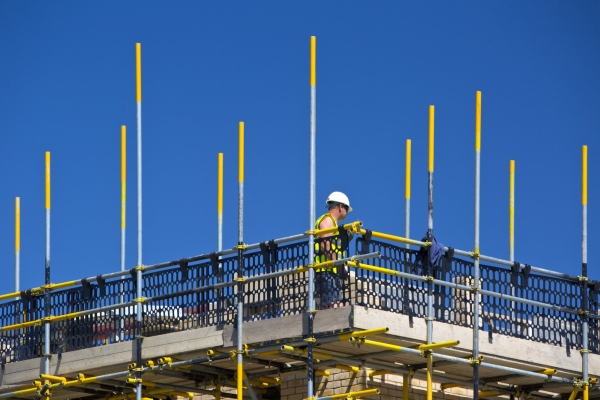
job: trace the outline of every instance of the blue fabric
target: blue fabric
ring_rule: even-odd
[[[437,264],[444,254],[444,245],[441,243],[439,243],[433,234],[426,233],[424,237],[420,240],[423,242],[430,242],[432,243],[429,249],[421,247],[419,252],[417,256],[415,264],[418,265],[424,266],[426,265],[425,261],[428,260],[431,266],[433,266]],[[427,272],[419,267],[415,272],[415,268],[413,268],[413,273],[417,272],[423,274]]]

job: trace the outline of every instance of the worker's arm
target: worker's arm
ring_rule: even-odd
[[[322,243],[323,249],[327,259],[332,260],[336,260],[336,253],[331,249],[331,245],[330,240],[324,240]],[[320,231],[321,230],[334,227],[333,223],[332,218],[323,218],[319,226]],[[333,233],[328,233],[320,236],[320,238],[324,238],[331,237]]]

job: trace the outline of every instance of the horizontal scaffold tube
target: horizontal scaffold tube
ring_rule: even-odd
[[[109,273],[91,277],[87,277],[80,280],[69,281],[32,288],[25,291],[33,295],[44,293],[45,289],[55,290],[67,287],[75,286],[79,284],[96,282],[99,280],[106,280],[131,275],[131,270],[126,270]],[[211,253],[206,253],[199,255],[161,263],[143,266],[143,271],[148,271],[175,266],[187,263],[210,259],[213,256],[221,257],[238,253],[238,247],[233,248]],[[263,243],[268,243],[281,244],[305,239],[309,237],[311,233],[307,232],[306,233],[298,234],[268,241]],[[19,297],[22,292],[13,292],[4,295],[0,295],[0,301]],[[355,222],[343,225],[344,229],[351,230],[361,226],[363,222],[357,221]],[[245,245],[245,251],[260,249],[261,243],[252,244]],[[319,236],[324,234],[334,232],[330,229],[315,231],[314,236]],[[337,231],[338,227],[333,230]]]
[[[496,365],[479,361],[480,365],[484,367],[511,373],[518,374],[522,376],[528,376],[546,381],[559,382],[569,384],[573,384],[574,380],[565,378],[562,378],[545,374]],[[437,353],[433,353],[433,357],[439,359],[464,364],[471,365],[471,360],[460,358]],[[403,352],[421,356],[423,351],[414,349],[388,344],[386,342],[385,348],[399,352]],[[301,351],[290,346],[282,346],[282,352],[303,356],[306,350]],[[317,356],[315,352],[315,357],[330,360],[338,360],[342,362],[346,362],[350,359],[337,357],[326,353],[320,352],[321,357]],[[361,343],[367,345],[373,345],[379,347],[384,347],[380,345],[381,343],[368,340],[361,340]],[[386,369],[386,366],[380,366],[376,369]]]
[[[426,282],[430,281],[434,284],[468,292],[472,291],[472,287],[452,282],[448,282],[443,280],[433,279],[423,276],[397,271],[362,263],[357,263],[353,261],[350,261],[346,264],[353,267],[389,275],[401,277],[422,282]],[[581,312],[575,309],[553,305],[509,295],[481,289],[477,290],[480,295],[484,295],[496,298],[503,299],[529,305],[552,310],[577,315]],[[590,318],[600,319],[600,317],[593,315],[589,315]]]
[[[508,367],[478,361],[480,366],[497,370],[518,374],[522,376],[526,376],[540,379],[546,381],[560,382],[567,384],[572,384],[575,380],[557,377],[551,375]],[[471,360],[437,353],[433,353],[433,357],[439,359],[469,365],[471,365]],[[398,351],[399,352],[403,352],[421,355],[421,350],[406,348],[389,344],[385,344],[385,348]],[[368,340],[363,340],[361,343],[378,347],[384,347],[379,343]]]
[[[318,343],[328,343],[338,341],[346,341],[352,337],[360,337],[385,333],[389,331],[389,327],[381,327],[372,329],[356,331],[346,333],[329,335],[328,336],[314,335]],[[251,349],[247,351],[249,356],[260,355],[265,355],[265,353],[270,353],[276,351],[279,355],[282,345],[280,344],[276,344],[274,345],[266,346],[259,348]],[[306,341],[303,339],[296,340],[292,339],[288,342],[284,342],[285,345],[295,347],[305,345]]]
[[[369,368],[377,370],[388,370],[395,374],[410,374],[419,379],[426,380],[426,373],[418,371],[410,370],[408,368],[374,362],[366,360],[364,355],[361,355],[350,358],[331,355],[327,361],[323,361],[316,364],[319,368],[326,365],[333,365],[340,362],[347,364],[354,364],[358,362]],[[460,383],[464,386],[468,386],[472,385],[472,381],[446,377],[442,375],[436,375],[436,381],[447,383]],[[515,394],[517,390],[508,388],[498,387],[490,384],[486,385],[505,394]],[[395,350],[386,352],[379,353],[379,356],[385,357],[395,354]],[[300,352],[305,359],[306,357],[306,351]],[[421,354],[418,350],[409,349],[415,352]],[[288,351],[282,350],[283,353],[289,353]],[[296,354],[300,351],[295,350]]]
[[[0,332],[20,329],[33,326],[38,326],[47,321],[51,323],[117,309],[136,306],[138,302],[150,303],[175,297],[204,292],[221,289],[239,284],[238,280],[230,281],[167,294],[139,299],[129,302],[116,304],[57,316],[53,316],[1,327]],[[306,272],[310,266],[317,268],[332,268],[338,265],[342,265],[350,261],[357,261],[375,258],[380,256],[379,251],[367,254],[354,256],[337,260],[324,262],[306,266],[301,266],[287,270],[280,271],[241,278],[244,283],[248,283],[298,273]]]
[[[371,231],[372,238],[373,237],[408,244],[421,247],[431,247],[431,242],[425,242],[379,232]],[[476,255],[472,252],[458,249],[454,249],[454,254],[469,258],[473,258],[474,256],[478,256],[480,260],[492,262],[497,264],[511,267],[516,263],[514,262],[489,256],[481,255]],[[532,266],[530,271],[546,275],[573,281],[579,281],[579,277],[568,274]],[[364,235],[368,232],[364,229],[361,229],[357,232]],[[525,269],[525,264],[520,264],[521,269]],[[448,251],[449,247],[444,246],[444,251]]]
[[[39,294],[43,293],[45,289],[54,290],[78,285],[78,284],[95,282],[99,280],[106,280],[130,275],[131,270],[126,270],[89,277],[80,280],[76,280],[32,288],[25,291],[31,294]],[[221,257],[238,253],[238,247],[235,248],[214,252],[146,266],[139,266],[135,268],[142,267],[144,271],[150,271],[184,264],[209,259],[213,256]],[[423,247],[429,247],[431,243],[411,239],[375,231],[371,231],[372,236],[377,238]],[[531,266],[531,271],[547,275],[574,281],[578,281],[579,277],[571,275]],[[302,240],[310,236],[310,232],[298,234],[265,242],[262,243],[270,243],[279,244]],[[368,231],[361,228],[363,222],[358,221],[346,224],[342,228],[365,235]],[[515,263],[510,261],[483,255],[479,255],[480,260],[487,261],[506,266],[513,266]],[[454,249],[454,254],[470,258],[474,256],[473,252],[456,249]],[[19,297],[21,292],[8,293],[0,296],[0,301]],[[318,236],[335,231],[339,228],[328,228],[330,229],[312,231],[315,236]],[[245,251],[260,249],[261,242],[255,244],[245,245]],[[591,318],[600,319],[600,316],[592,315]],[[521,264],[521,268],[525,268],[525,264]],[[446,252],[448,247],[443,247]]]
[[[80,374],[78,379],[74,380],[46,385],[49,390],[58,389],[74,386],[79,386],[106,380],[121,378],[129,376],[132,373],[128,370],[119,372],[91,377],[86,377],[82,374]],[[230,353],[220,354],[213,357],[201,357],[183,361],[174,362],[166,367],[173,369],[183,366],[221,360],[230,358]],[[39,390],[36,386],[35,388],[25,389],[7,393],[0,394],[0,398],[6,398],[17,397],[27,395],[34,394]],[[165,365],[156,365],[152,366],[142,367],[138,370],[143,373],[153,371],[158,372],[165,368]]]
[[[364,397],[368,396],[377,395],[380,393],[380,389],[368,389],[366,390],[337,394],[329,396],[314,398],[311,400],[326,400],[347,399],[351,399]]]

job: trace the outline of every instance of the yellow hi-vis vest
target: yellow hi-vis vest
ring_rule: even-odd
[[[339,240],[337,237],[340,232],[336,231],[332,233],[332,237],[325,239],[330,241],[330,249],[337,254],[337,259],[341,258],[344,255],[341,249],[341,244],[339,244]],[[325,248],[321,251],[319,247],[320,243],[315,243],[315,263],[319,263],[324,262],[330,259],[324,252]],[[338,227],[337,221],[333,217],[330,213],[326,213],[319,218],[315,223],[315,230],[319,230],[321,222],[326,218],[330,218],[333,223],[333,227]],[[316,268],[314,272],[319,272],[332,271],[333,273],[337,273],[337,268],[335,267],[330,269],[322,268]],[[323,242],[323,248],[325,245]]]

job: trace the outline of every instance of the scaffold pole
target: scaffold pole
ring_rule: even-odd
[[[406,238],[410,238],[410,208],[411,186],[411,140],[407,138],[406,143],[406,153],[405,176],[405,227],[404,234]],[[407,243],[405,243],[405,248],[409,249],[410,245]]]
[[[476,95],[475,137],[475,201],[474,232],[474,269],[472,287],[473,309],[473,371],[474,375],[473,380],[473,399],[477,400],[479,395],[479,305],[480,287],[479,283],[480,269],[479,263],[480,245],[480,163],[481,125],[481,92],[477,90]]]
[[[49,318],[51,314],[50,293],[49,286],[51,282],[50,257],[50,211],[51,207],[50,196],[50,152],[45,152],[45,194],[46,200],[45,204],[46,208],[46,249],[45,272],[45,283],[46,287],[44,291],[45,317]],[[43,373],[48,375],[50,364],[50,322],[46,321],[44,324],[44,354]]]
[[[588,400],[589,394],[588,365],[589,327],[587,314],[589,306],[588,299],[587,242],[587,180],[588,149],[585,144],[582,148],[582,280],[582,344],[582,348],[581,352],[582,360],[583,399]]]
[[[137,217],[137,255],[136,278],[137,298],[142,299],[142,286],[143,282],[142,277],[142,268],[143,264],[142,257],[142,108],[141,65],[141,43],[136,43],[136,91],[137,113]],[[136,327],[136,362],[139,369],[142,363],[142,333],[141,329],[142,323],[142,303],[138,302],[137,306]],[[141,381],[141,373],[137,371],[136,376],[137,380],[136,387],[136,400],[141,400],[142,388]]]
[[[316,37],[311,35],[310,56],[310,150],[309,173],[309,230],[311,233],[309,236],[309,263],[311,264],[315,261],[314,254],[314,235],[312,232],[316,219]],[[308,275],[308,337],[312,339],[315,310],[314,273],[313,268],[309,268]],[[307,385],[307,397],[311,398],[314,397],[314,379],[313,356],[313,345],[311,341],[308,342]]]

